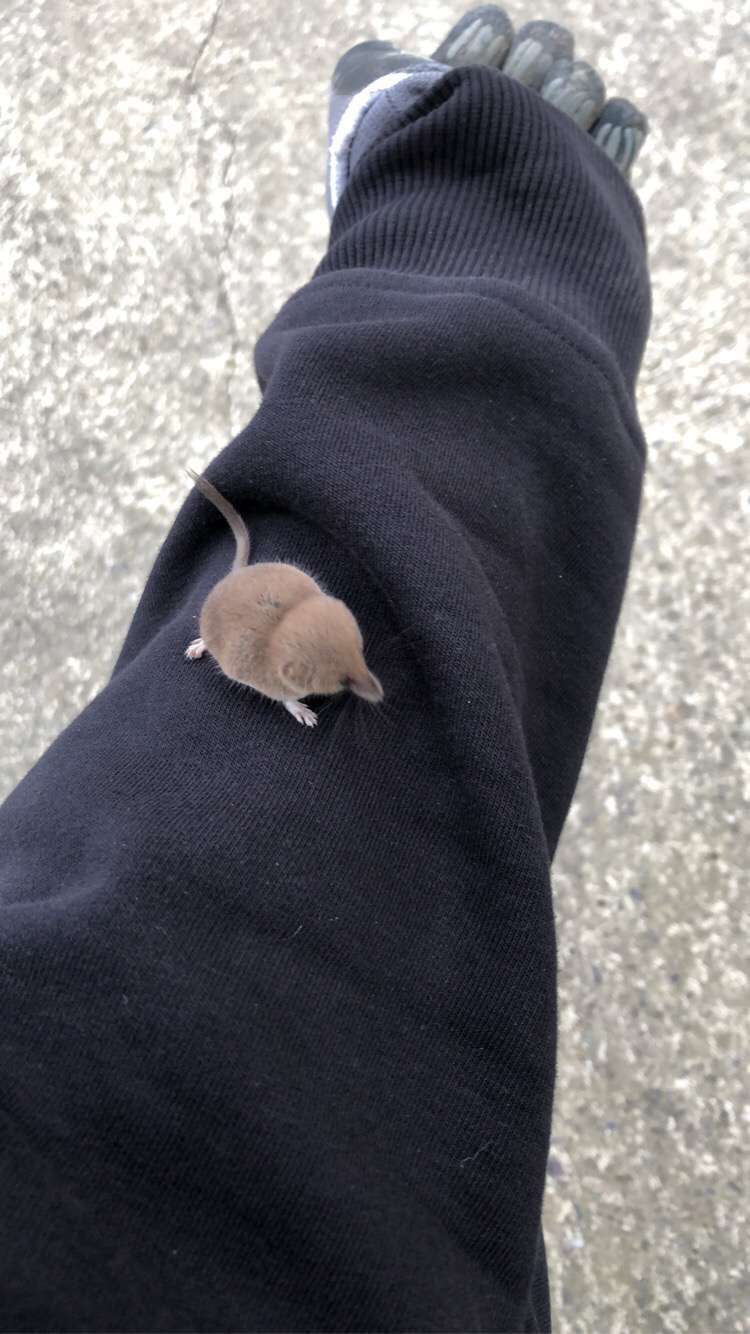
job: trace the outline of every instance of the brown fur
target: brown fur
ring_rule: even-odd
[[[345,688],[374,703],[384,698],[382,688],[365,664],[362,637],[356,620],[344,603],[323,593],[313,578],[286,563],[263,563],[237,568],[237,558],[232,571],[215,585],[204,602],[200,616],[200,637],[227,677],[250,686],[274,701],[297,701],[308,695],[331,695]],[[195,477],[197,486],[215,505],[221,499],[221,511],[235,533],[238,554],[250,547],[244,522],[230,504],[202,478]]]

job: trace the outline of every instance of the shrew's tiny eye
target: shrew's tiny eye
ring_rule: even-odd
[[[342,678],[339,684],[342,689],[349,689],[351,686],[354,679],[348,676],[343,678]]]

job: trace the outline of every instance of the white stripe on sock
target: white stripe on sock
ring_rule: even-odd
[[[413,71],[401,70],[386,74],[373,81],[358,93],[354,95],[348,104],[337,126],[329,147],[329,183],[332,208],[335,208],[346,184],[348,159],[350,148],[362,117],[381,92],[410,77]]]

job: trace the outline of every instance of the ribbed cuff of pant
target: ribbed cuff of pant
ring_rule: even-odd
[[[605,154],[571,120],[521,84],[490,68],[470,67],[450,71],[412,104],[401,123],[357,163],[333,218],[329,250],[317,272],[366,269],[455,278],[489,278],[515,285],[574,319],[613,354],[628,385],[634,384],[649,329],[650,299],[643,215],[634,193]]]

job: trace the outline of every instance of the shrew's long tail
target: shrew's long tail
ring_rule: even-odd
[[[250,538],[248,529],[244,521],[231,503],[223,497],[219,491],[204,477],[198,474],[190,468],[186,468],[187,472],[203,495],[218,509],[229,525],[235,538],[236,544],[236,552],[232,569],[237,570],[247,565],[250,553]]]

